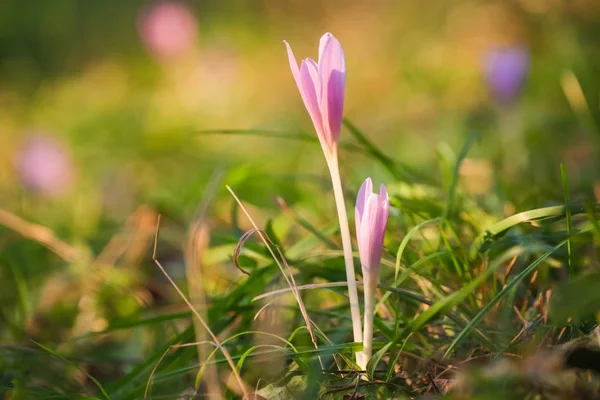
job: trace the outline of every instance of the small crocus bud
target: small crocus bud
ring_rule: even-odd
[[[509,105],[515,102],[520,92],[529,68],[529,53],[524,47],[518,46],[509,46],[505,47],[496,47],[489,50],[485,57],[484,71],[488,86],[493,96],[499,104]]]
[[[379,278],[379,270],[386,227],[389,214],[390,200],[384,185],[381,185],[379,194],[373,193],[371,179],[367,178],[361,187],[358,194],[355,217],[356,221],[356,232],[359,251],[363,275],[364,293],[364,322],[363,345],[363,356],[359,358],[359,365],[363,371],[372,355],[373,323],[375,304],[375,297],[377,285]]]
[[[385,231],[389,213],[389,206],[390,200],[384,185],[380,186],[380,194],[373,193],[371,179],[367,178],[359,190],[355,211],[356,231],[359,251],[362,268],[364,273],[378,273],[382,253]]]
[[[338,40],[330,33],[326,33],[320,40],[318,63],[310,58],[302,60],[299,68],[288,42],[284,41],[286,45],[291,69],[305,106],[312,120],[325,155],[329,157],[336,153],[341,127],[344,102],[345,82],[346,74],[344,53]]]

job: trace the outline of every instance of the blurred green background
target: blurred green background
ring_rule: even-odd
[[[149,18],[153,5],[149,2],[81,2],[65,0],[53,3],[4,1],[0,14],[2,161],[1,183],[6,202],[23,201],[13,160],[29,134],[39,132],[61,142],[71,158],[74,172],[69,199],[52,205],[72,212],[71,201],[83,201],[103,216],[118,215],[100,207],[100,193],[120,184],[129,191],[119,206],[127,214],[141,202],[160,201],[180,207],[195,201],[202,182],[218,164],[234,168],[250,164],[267,174],[278,175],[286,171],[322,172],[323,164],[311,162],[318,153],[292,143],[235,136],[199,136],[198,131],[209,129],[263,129],[281,131],[312,131],[290,75],[282,40],[289,40],[299,57],[316,56],[316,45],[322,32],[331,31],[342,41],[347,56],[348,72],[345,115],[393,156],[418,168],[430,168],[436,156],[432,148],[442,140],[456,147],[470,131],[480,132],[490,150],[507,130],[526,141],[530,148],[543,151],[543,170],[552,170],[561,159],[581,166],[594,155],[589,144],[597,139],[591,125],[597,123],[598,20],[599,6],[595,1],[538,1],[430,2],[425,13],[419,2],[347,2],[211,1],[179,3],[170,11],[168,4]],[[530,55],[530,65],[521,95],[508,107],[498,107],[486,84],[485,67],[487,54],[498,46],[522,46]],[[348,177],[378,172],[364,170],[360,161],[347,163]],[[260,183],[270,186],[276,179]]]
[[[340,163],[350,202],[364,178],[371,175],[377,183],[422,183],[419,177],[430,177],[434,185],[448,182],[441,167],[473,132],[480,137],[460,169],[461,189],[488,212],[480,226],[523,210],[564,201],[559,165],[565,162],[574,199],[600,196],[598,154],[600,135],[600,2],[594,0],[412,1],[318,1],[312,0],[150,1],[3,0],[0,4],[0,239],[0,340],[4,345],[3,370],[18,371],[31,339],[67,352],[76,350],[82,360],[100,360],[94,375],[107,381],[143,361],[188,321],[184,319],[168,329],[116,329],[101,336],[85,336],[117,326],[113,322],[186,310],[150,259],[157,213],[162,213],[164,225],[158,254],[174,277],[185,284],[184,253],[188,226],[200,213],[211,236],[204,287],[215,297],[233,290],[241,276],[230,260],[236,237],[251,226],[237,211],[224,184],[232,186],[261,226],[269,220],[288,245],[298,240],[289,217],[275,200],[279,196],[298,214],[320,229],[336,221],[333,204],[326,169],[308,117],[290,73],[283,40],[290,42],[298,59],[317,56],[318,39],[330,30],[341,41],[348,65],[345,116],[389,156],[414,170],[410,178],[397,177],[356,150],[354,138],[344,128],[340,141],[350,148],[341,152]]]

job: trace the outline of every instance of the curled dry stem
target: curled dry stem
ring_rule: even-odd
[[[243,204],[234,192],[228,185],[226,187],[240,207],[251,223],[254,229],[249,231],[249,232],[258,234],[271,255],[275,261],[292,292],[299,306],[300,310],[305,322],[312,341],[316,349],[318,349],[318,345],[316,337],[312,328],[313,323],[308,314],[298,290],[291,270],[280,248],[272,242],[270,238],[261,230],[258,227]],[[271,247],[272,244],[275,247],[281,259],[281,263]],[[246,235],[243,236],[247,239]]]

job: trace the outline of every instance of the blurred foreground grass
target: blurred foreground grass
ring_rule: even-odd
[[[354,393],[383,399],[443,395],[455,399],[534,398],[596,398],[599,392],[597,347],[598,279],[598,138],[600,134],[600,49],[597,44],[599,9],[595,1],[535,1],[432,3],[428,14],[418,2],[346,3],[280,4],[274,0],[225,6],[216,1],[166,9],[168,16],[192,32],[184,50],[172,50],[159,32],[145,37],[144,20],[154,8],[148,2],[60,3],[34,2],[28,7],[15,0],[0,4],[0,278],[0,388],[2,398],[168,398],[240,396],[221,354],[205,343],[207,335],[151,259],[158,213],[163,216],[156,256],[232,354],[246,383],[266,398],[348,398]],[[287,66],[282,39],[312,50],[319,34],[333,30],[344,46],[348,63],[347,122],[342,137],[341,167],[349,205],[366,174],[388,186],[393,206],[387,235],[376,324],[376,358],[363,382],[343,360],[352,354],[351,331],[333,200],[318,143],[309,126]],[[302,291],[308,313],[319,328],[319,350],[313,348],[293,296],[273,292],[286,284],[262,242],[252,239],[244,244],[237,269],[232,258],[239,240],[252,226],[224,187],[232,187],[254,219],[286,256],[298,285],[313,285]],[[511,61],[525,53],[526,66],[512,99],[498,97],[483,60],[507,54]]]

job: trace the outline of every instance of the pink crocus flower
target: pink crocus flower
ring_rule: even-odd
[[[363,355],[359,360],[359,367],[365,369],[372,355],[373,323],[375,307],[375,299],[377,284],[379,280],[379,270],[387,221],[389,213],[390,200],[384,185],[381,185],[379,194],[373,193],[371,178],[367,178],[359,190],[356,207],[356,232],[363,275],[364,293],[364,321],[363,344]]]
[[[389,208],[390,200],[384,185],[380,185],[380,194],[373,193],[372,182],[370,178],[367,178],[359,190],[355,211],[356,231],[361,264],[364,271],[369,273],[373,272],[377,273],[379,269],[386,226],[389,214]]]
[[[327,33],[322,36],[320,41],[318,63],[310,58],[303,59],[299,67],[289,44],[285,40],[291,69],[305,106],[311,118],[325,154],[329,158],[335,154],[340,133],[343,111],[346,73],[344,53],[338,40],[331,33]]]

